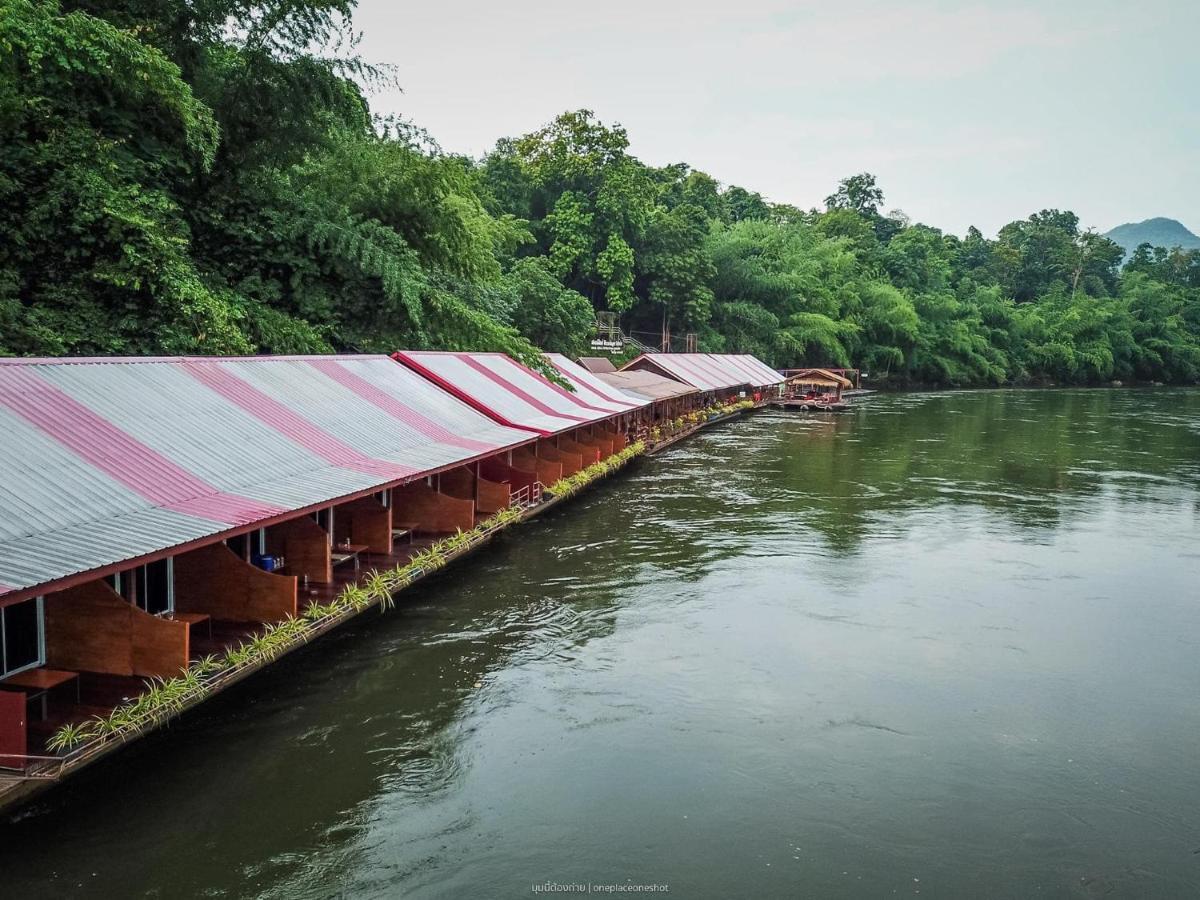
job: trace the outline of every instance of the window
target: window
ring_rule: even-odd
[[[333,537],[334,511],[333,507],[327,507],[311,513],[311,516],[326,533],[331,544]]]
[[[266,528],[262,528],[228,538],[224,542],[233,552],[245,561],[252,561],[253,557],[264,555],[266,551]]]
[[[120,572],[108,576],[105,580],[114,591],[127,601],[131,603],[135,602],[136,596],[135,592],[137,585],[137,569],[132,569]]]
[[[137,567],[109,577],[106,580],[111,587],[127,601],[152,614],[174,611],[174,584],[173,559],[168,558]]]
[[[251,533],[246,533],[226,539],[225,545],[240,558],[244,560],[250,560],[250,555],[251,541],[255,534]]]
[[[135,601],[137,605],[148,613],[155,614],[173,611],[174,605],[173,576],[173,559],[167,558],[136,568],[136,590]]]
[[[42,598],[38,597],[0,608],[0,676],[5,676],[44,664],[44,636]]]

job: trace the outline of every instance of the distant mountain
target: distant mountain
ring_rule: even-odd
[[[1187,229],[1183,224],[1174,219],[1159,217],[1136,223],[1128,223],[1117,226],[1103,235],[1125,248],[1127,259],[1140,244],[1145,243],[1170,249],[1177,246],[1186,249],[1200,248],[1200,238]]]

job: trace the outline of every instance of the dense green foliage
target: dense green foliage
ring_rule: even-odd
[[[495,348],[531,359],[536,350],[492,306],[514,306],[531,291],[528,272],[510,277],[501,264],[529,235],[523,223],[484,210],[470,165],[429,148],[419,132],[373,121],[358,84],[382,76],[344,53],[354,42],[347,23],[353,0],[164,0],[152,3],[139,0],[0,0],[0,352],[45,354],[325,352],[335,349],[388,350],[402,345]],[[555,311],[532,315],[539,328],[558,336]]]
[[[776,365],[854,364],[895,383],[982,384],[1029,381],[1087,383],[1126,378],[1190,382],[1200,376],[1200,253],[1139,248],[1122,270],[1122,250],[1066,212],[1046,210],[1004,227],[993,241],[973,229],[962,239],[883,211],[883,190],[865,172],[842,181],[819,212],[774,203],[681,164],[655,168],[629,155],[627,134],[583,111],[564,114],[538,132],[502,141],[479,162],[448,155],[416,127],[372,117],[363,88],[387,76],[354,56],[353,0],[0,0],[0,354],[270,353],[390,350],[399,346],[499,349],[531,361],[536,346],[575,354],[586,348],[596,309],[618,312],[625,330],[654,345],[668,332],[676,350],[693,334],[702,350],[752,352]]]

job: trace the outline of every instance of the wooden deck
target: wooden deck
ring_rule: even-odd
[[[373,570],[382,571],[406,564],[419,552],[434,544],[446,535],[416,534],[411,541],[394,542],[392,554],[365,552],[361,554],[359,567],[347,566],[334,567],[332,571],[333,581],[328,583],[311,583],[306,587],[300,584],[297,605],[300,614],[312,603],[327,604],[336,598],[346,587],[361,582]]]
[[[808,399],[786,399],[771,401],[769,405],[774,408],[795,411],[830,412],[836,412],[847,411],[851,409],[851,404],[841,401],[827,403]]]
[[[686,438],[705,428],[740,416],[748,410],[739,410],[711,419],[702,422],[689,429],[683,430],[661,440],[652,446],[646,451],[646,455],[654,455],[680,442]]]

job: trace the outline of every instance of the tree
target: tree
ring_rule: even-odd
[[[1077,234],[1073,244],[1074,253],[1073,264],[1070,269],[1071,289],[1072,294],[1077,293],[1086,274],[1090,280],[1082,286],[1087,292],[1096,295],[1107,292],[1115,287],[1117,269],[1124,254],[1124,250],[1114,242],[1100,235],[1092,228]]]
[[[1054,284],[1061,284],[1071,290],[1082,289],[1094,296],[1107,296],[1115,289],[1119,264],[1123,254],[1119,245],[1092,232],[1080,232],[1077,217],[1074,213],[1051,209],[1035,213],[1026,220],[1010,223],[1000,230],[994,257],[996,276],[1018,302],[1028,302],[1050,291]]]
[[[562,286],[541,258],[527,258],[518,261],[507,277],[507,281],[515,290],[515,304],[511,314],[512,323],[524,337],[545,350],[577,356],[584,352],[594,323],[593,309],[588,300],[577,292]]]
[[[728,211],[730,222],[738,222],[751,219],[761,220],[765,221],[771,218],[771,210],[761,194],[750,192],[738,186],[731,186],[722,194]]]
[[[198,100],[176,66],[159,51],[106,22],[78,11],[64,16],[53,3],[11,0],[0,18],[0,103],[0,127],[7,138],[0,147],[0,281],[9,284],[5,316],[13,325],[0,349],[10,352],[244,352],[251,349],[239,325],[241,314],[228,291],[212,284],[189,254],[188,228],[171,184],[210,169],[216,153],[217,127],[210,110]]]
[[[835,193],[826,198],[825,202],[828,210],[848,209],[868,218],[873,218],[877,215],[884,198],[883,190],[877,186],[875,176],[866,172],[850,176],[841,180]]]
[[[660,207],[651,220],[642,257],[641,267],[648,286],[646,292],[650,304],[661,309],[661,326],[664,334],[669,334],[672,320],[694,329],[707,322],[711,313],[713,294],[711,287],[715,269],[707,250],[708,220],[702,208],[686,203],[669,210]]]
[[[628,139],[622,126],[604,126],[588,109],[561,114],[546,127],[517,139],[500,143],[484,164],[495,172],[520,170],[529,180],[531,198],[529,209],[541,250],[549,254],[559,278],[592,300],[595,305],[623,311],[634,305],[632,286],[637,247],[650,217],[656,190],[648,168],[626,154]],[[502,158],[511,153],[511,162]]]

